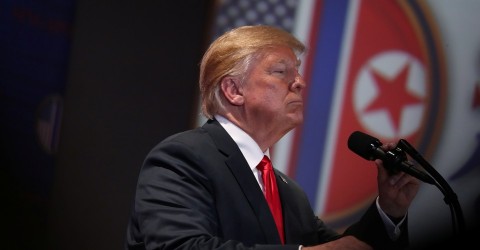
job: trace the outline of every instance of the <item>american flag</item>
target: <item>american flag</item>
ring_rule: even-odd
[[[298,0],[261,0],[257,1],[241,0],[219,0],[217,3],[217,12],[215,22],[212,28],[213,28],[214,39],[227,31],[240,26],[249,25],[257,25],[261,24],[275,26],[290,32],[293,31],[296,11],[298,4]]]

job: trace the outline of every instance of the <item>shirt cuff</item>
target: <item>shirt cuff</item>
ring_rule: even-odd
[[[401,232],[400,228],[404,221],[405,221],[406,215],[401,219],[399,223],[395,225],[392,221],[388,216],[381,208],[378,201],[378,197],[377,196],[376,202],[376,206],[382,220],[383,221],[389,236],[393,241],[397,240],[400,236]]]

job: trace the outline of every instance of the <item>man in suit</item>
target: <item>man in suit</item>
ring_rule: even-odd
[[[377,159],[379,195],[361,219],[341,234],[329,228],[314,213],[305,194],[296,182],[279,171],[274,169],[275,178],[269,180],[257,165],[262,162],[268,165],[270,147],[303,121],[303,109],[302,92],[307,85],[298,70],[300,65],[298,57],[305,49],[304,45],[289,33],[269,26],[246,26],[229,31],[214,41],[204,55],[200,67],[200,88],[202,96],[202,112],[209,120],[201,127],[171,136],[160,143],[147,155],[139,175],[132,214],[127,230],[126,249],[343,249],[400,249],[408,245],[407,211],[419,188],[419,181],[403,173],[389,175],[384,168],[381,161]],[[384,145],[385,150],[395,147],[392,143]],[[278,201],[278,207],[269,203],[272,199]]]

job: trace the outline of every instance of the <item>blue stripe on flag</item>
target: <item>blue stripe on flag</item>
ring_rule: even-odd
[[[315,199],[319,181],[319,173],[322,167],[321,163],[323,159],[326,139],[327,126],[333,99],[333,94],[341,48],[342,38],[348,5],[348,0],[326,0],[323,5],[317,41],[315,52],[313,63],[311,79],[305,113],[305,121],[299,147],[299,151],[296,174],[296,179],[303,187],[311,203],[316,204]]]

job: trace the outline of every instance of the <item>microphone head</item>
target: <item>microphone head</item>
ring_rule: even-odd
[[[359,131],[355,131],[349,136],[348,141],[348,148],[355,153],[363,158],[367,160],[372,161],[379,158],[375,156],[375,152],[376,148],[380,147],[382,144],[378,139],[369,135]]]

